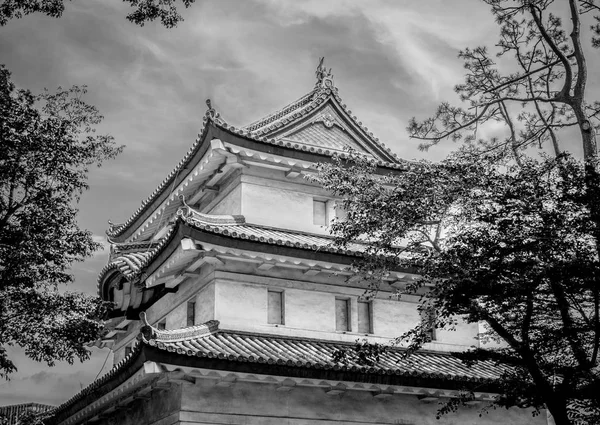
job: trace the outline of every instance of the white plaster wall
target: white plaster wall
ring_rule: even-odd
[[[239,184],[235,187],[220,200],[218,202],[209,212],[210,214],[221,215],[237,215],[242,214],[242,201],[241,194],[242,192],[241,187]]]
[[[227,328],[254,332],[302,336],[335,340],[354,341],[357,337],[366,336],[358,333],[358,318],[357,301],[363,290],[339,285],[326,285],[263,277],[222,273],[223,278],[217,278],[216,290],[211,286],[206,286],[198,298],[198,306],[210,306],[210,295],[214,297],[215,317]],[[405,296],[412,299],[393,300],[385,298],[385,294],[381,293],[378,299],[373,300],[371,308],[373,333],[368,335],[370,339],[395,338],[412,329],[420,320],[417,297]],[[477,344],[478,327],[459,321],[456,331],[436,330],[436,340],[426,347],[430,349],[444,351],[460,351]],[[267,289],[276,289],[284,292],[284,325],[275,326],[267,324]],[[351,300],[351,330],[343,335],[335,330],[335,297],[343,297]],[[202,316],[201,323],[213,317]]]
[[[225,323],[267,323],[267,288],[249,284],[227,281],[216,281],[215,286],[215,313],[216,319]]]
[[[287,289],[284,292],[285,306],[285,325],[290,327],[326,331],[335,331],[335,295],[330,293],[324,293],[322,292]]]
[[[477,339],[479,327],[477,323],[471,323],[471,324],[464,322],[462,318],[457,318],[458,322],[455,330],[436,330],[436,341],[450,344],[454,344],[470,346],[478,346],[479,344]]]
[[[315,233],[328,233],[325,227],[313,224],[313,200],[315,196],[309,193],[295,191],[288,188],[279,187],[275,181],[271,187],[242,181],[242,206],[241,210],[247,221],[251,223],[258,224],[294,230],[300,230]]]
[[[166,317],[166,329],[170,330],[183,328],[187,326],[187,302],[185,302],[172,309]]]
[[[374,334],[381,336],[393,338],[401,335],[405,332],[411,329],[420,322],[420,317],[417,308],[417,304],[403,301],[376,299],[372,303],[372,313],[373,321],[372,326]]]
[[[215,319],[215,286],[214,282],[206,285],[202,288],[196,296],[195,316],[196,324],[202,324],[210,320]]]

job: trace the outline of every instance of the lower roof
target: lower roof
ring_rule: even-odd
[[[377,358],[371,358],[367,366],[352,355],[343,363],[334,361],[334,353],[340,350],[351,350],[355,346],[350,343],[229,331],[219,329],[219,321],[210,321],[202,325],[171,331],[157,329],[146,324],[138,337],[138,343],[132,352],[104,376],[96,380],[72,398],[54,410],[48,423],[58,423],[71,416],[116,388],[143,366],[143,362],[154,361],[172,365],[225,371],[258,373],[279,376],[337,380],[351,382],[414,386],[429,388],[458,390],[465,389],[494,392],[498,379],[506,369],[490,361],[483,361],[468,367],[450,353],[431,352],[423,351],[410,354],[400,348],[386,347]]]

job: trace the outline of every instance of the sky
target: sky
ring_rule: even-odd
[[[452,87],[462,81],[463,69],[457,54],[461,48],[495,44],[498,30],[486,5],[477,0],[304,0],[197,0],[190,9],[180,11],[186,20],[170,30],[155,22],[140,28],[126,20],[129,4],[115,1],[83,0],[68,3],[60,20],[34,14],[0,27],[0,63],[7,65],[17,86],[35,91],[87,84],[86,102],[97,106],[105,118],[98,131],[114,136],[117,143],[127,145],[122,155],[89,174],[90,189],[80,201],[79,223],[103,243],[108,218],[118,223],[127,219],[181,159],[199,133],[208,97],[227,122],[240,127],[288,104],[310,91],[314,85],[318,58],[324,55],[326,67],[331,67],[341,98],[373,133],[402,158],[442,159],[454,147],[450,141],[425,153],[418,150],[418,142],[408,138],[405,128],[412,115],[422,119],[432,114],[440,101],[457,101]],[[10,349],[19,370],[7,381],[0,381],[0,405],[29,402],[61,404],[111,367],[112,357],[108,350],[94,350],[90,361],[71,365],[60,363],[51,368],[29,360],[17,349]],[[74,267],[75,282],[69,289],[95,293],[97,275],[107,260],[107,250]]]

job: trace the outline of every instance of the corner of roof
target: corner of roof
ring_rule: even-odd
[[[123,235],[135,222],[152,204],[177,178],[180,172],[192,159],[202,144],[208,132],[210,124],[227,127],[226,123],[221,117],[220,113],[214,108],[210,99],[206,99],[207,109],[203,117],[201,129],[194,142],[190,148],[176,166],[148,197],[142,201],[140,206],[125,222],[118,224],[113,223],[110,219],[108,222],[109,226],[105,233],[110,238],[123,238]]]
[[[176,233],[176,226],[171,226],[167,233],[158,241],[152,241],[145,243],[130,244],[126,243],[119,244],[111,243],[111,251],[115,250],[113,246],[137,247],[139,250],[121,253],[113,258],[103,267],[98,276],[97,281],[97,292],[101,297],[101,288],[107,277],[113,271],[120,273],[130,282],[136,281],[139,278],[143,271]]]
[[[162,330],[154,327],[149,323],[145,312],[140,312],[140,318],[143,322],[138,339],[141,343],[160,348],[165,343],[169,343],[183,341],[195,338],[204,337],[219,332],[219,320],[209,320],[203,324],[174,330]]]

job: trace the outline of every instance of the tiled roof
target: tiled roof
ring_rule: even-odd
[[[208,130],[208,124],[211,118],[217,116],[213,109],[209,109],[203,117],[203,124],[198,136],[188,151],[177,165],[148,197],[144,200],[139,208],[124,223],[118,224],[114,224],[109,221],[110,228],[105,233],[110,237],[116,237],[122,234],[130,225],[134,223],[136,219],[142,215],[145,210],[149,207],[178,176],[180,172],[193,158],[203,143],[206,134]]]
[[[42,413],[54,408],[55,406],[37,403],[23,403],[25,404],[8,405],[4,406],[0,406],[0,419],[4,419],[8,421],[5,425],[10,425],[17,424],[20,416],[29,411],[37,413]]]
[[[287,140],[317,147],[324,148],[336,149],[342,152],[345,147],[350,147],[362,153],[362,148],[348,134],[338,127],[334,126],[328,129],[323,123],[315,123],[315,124],[307,127],[297,132],[285,136],[283,140]]]
[[[396,164],[401,161],[394,153],[374,136],[372,132],[359,121],[356,116],[353,116],[337,93],[337,88],[324,88],[311,93],[313,93],[311,102],[287,114],[275,113],[279,118],[273,121],[267,120],[268,124],[263,125],[259,127],[246,127],[242,128],[240,134],[244,134],[248,137],[259,140],[268,139],[280,140],[277,134],[281,132],[283,129],[288,128],[305,119],[308,115],[321,108],[325,105],[334,102],[343,110],[350,121],[376,149],[380,152],[377,156],[383,155],[387,158],[380,158],[384,164]],[[256,128],[251,131],[250,128]]]
[[[57,423],[55,418],[62,414],[74,405],[87,397],[95,393],[100,397],[108,391],[103,389],[103,387],[119,377],[123,378],[126,369],[133,364],[138,358],[143,348],[143,344],[137,343],[133,348],[130,353],[123,358],[120,362],[115,365],[104,375],[96,379],[78,393],[66,401],[49,412],[51,418],[50,423]]]
[[[143,270],[162,250],[168,243],[175,234],[175,227],[173,226],[162,239],[157,242],[150,245],[146,244],[141,244],[141,250],[138,252],[130,252],[117,257],[108,262],[99,273],[97,280],[97,285],[98,292],[100,295],[101,286],[107,275],[114,271],[119,271],[127,280],[132,281],[136,279],[141,274]]]
[[[213,124],[218,128],[226,131],[232,134],[238,135],[255,142],[292,149],[298,151],[322,155],[330,157],[338,157],[344,159],[351,159],[351,153],[341,152],[337,149],[311,146],[306,144],[273,137],[261,136],[257,136],[247,132],[247,131],[222,122]],[[372,160],[376,166],[391,170],[405,170],[410,161],[404,160],[396,160],[392,162],[386,161],[379,159]]]
[[[197,138],[188,151],[176,166],[132,215],[124,223],[118,224],[109,223],[110,227],[106,232],[109,237],[120,237],[150,206],[166,190],[193,159],[204,143],[206,136],[211,125],[231,133],[259,143],[285,147],[290,149],[330,156],[339,156],[343,158],[349,158],[348,154],[339,151],[339,142],[334,146],[313,146],[302,143],[297,140],[291,141],[274,135],[281,129],[289,127],[293,124],[304,119],[309,114],[322,106],[327,102],[336,102],[354,125],[372,145],[376,147],[386,158],[375,159],[378,166],[397,170],[405,168],[404,163],[387,147],[376,138],[352,113],[342,101],[338,94],[338,90],[332,85],[324,85],[320,79],[313,90],[296,101],[258,121],[242,128],[238,128],[225,122],[211,105],[203,118],[202,128]]]
[[[133,281],[142,274],[144,270],[163,250],[176,232],[177,225],[184,223],[191,227],[206,232],[226,236],[231,238],[254,241],[267,244],[346,255],[360,255],[366,247],[360,243],[349,243],[345,248],[335,247],[333,237],[298,231],[281,229],[246,223],[243,216],[212,215],[200,213],[187,206],[178,209],[176,223],[167,234],[151,249],[144,249],[137,253],[130,253],[119,256],[108,263],[101,271],[98,277],[98,291],[106,277],[113,271],[118,271],[129,280]]]
[[[303,249],[345,254],[358,254],[364,250],[366,246],[356,243],[349,243],[347,249],[338,248],[333,245],[334,240],[331,236],[319,235],[305,232],[274,228],[270,227],[253,224],[248,224],[243,221],[237,223],[217,224],[214,220],[208,221],[207,218],[212,216],[199,213],[192,209],[180,209],[177,214],[188,224],[197,229],[234,238],[251,240],[268,244],[285,246],[299,248]]]
[[[175,365],[183,364],[190,366],[193,358],[216,359],[228,362],[233,370],[235,364],[251,363],[264,365],[264,373],[269,373],[269,366],[284,366],[302,371],[311,370],[318,374],[323,371],[349,372],[353,376],[389,376],[392,380],[408,378],[428,380],[435,388],[444,389],[446,381],[448,387],[471,384],[482,385],[495,383],[504,370],[490,361],[480,362],[471,367],[464,366],[460,360],[448,353],[418,352],[406,357],[402,349],[388,348],[380,356],[379,361],[370,366],[364,366],[352,360],[344,364],[333,362],[333,353],[338,350],[348,348],[354,344],[311,339],[286,337],[219,330],[219,321],[213,320],[202,325],[176,330],[159,330],[149,325],[141,314],[145,323],[138,338],[138,342],[130,353],[106,374],[90,384],[79,393],[52,411],[50,423],[58,422],[74,412],[70,410],[90,399],[96,400],[114,388],[134,373],[143,352],[143,361],[153,361],[154,355],[145,351],[145,347],[153,347],[161,351],[172,353],[170,360],[161,355],[160,361]],[[337,374],[337,379],[344,380],[344,375]]]
[[[222,331],[217,329],[218,322],[212,321],[207,326],[196,327],[196,333],[188,328],[175,331],[161,331],[154,328],[144,333],[143,342],[163,350],[187,356],[217,358],[237,362],[272,364],[315,369],[328,369],[373,374],[378,374],[469,382],[490,382],[496,380],[504,372],[502,368],[489,361],[480,362],[471,367],[467,367],[457,358],[448,353],[418,352],[406,357],[404,349],[388,348],[380,356],[379,361],[370,366],[362,365],[350,358],[347,364],[333,363],[333,355],[337,350],[348,348],[353,344],[326,341]]]
[[[312,102],[315,94],[319,92],[319,86],[317,85],[312,91],[303,96],[299,99],[276,111],[248,125],[243,127],[243,129],[249,132],[254,133],[268,125],[290,115],[299,114],[301,110]]]
[[[111,253],[111,257],[115,258],[120,255],[131,253],[134,253],[155,248],[159,242],[157,241],[146,241],[142,242],[122,243],[116,243],[111,245],[112,252]]]
[[[384,155],[392,163],[396,163],[400,161],[398,157],[372,134],[367,127],[363,125],[347,106],[343,102],[338,93],[338,89],[333,85],[333,76],[330,69],[328,72],[323,66],[322,60],[317,69],[317,82],[313,90],[296,101],[277,111],[247,126],[243,127],[243,131],[254,137],[261,136],[272,137],[284,128],[289,127],[302,120],[313,111],[321,107],[327,103],[334,101],[343,111],[352,124],[360,131],[370,144],[377,148],[380,152],[378,156]]]

